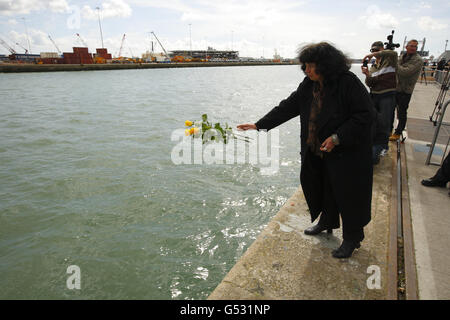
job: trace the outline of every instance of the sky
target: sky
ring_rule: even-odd
[[[420,49],[426,37],[425,49],[437,58],[444,50],[447,41],[450,37],[450,1],[406,1],[322,0],[120,0],[89,1],[77,0],[0,0],[0,38],[21,54],[28,48],[33,53],[56,52],[56,48],[49,40],[49,34],[62,52],[71,52],[73,46],[83,46],[76,34],[78,33],[92,52],[102,47],[99,24],[99,15],[103,34],[103,43],[110,53],[117,56],[124,33],[125,37],[122,56],[139,56],[151,48],[151,41],[157,42],[149,32],[155,33],[167,51],[189,49],[206,50],[209,46],[219,50],[238,50],[241,57],[272,58],[276,50],[283,58],[294,58],[299,48],[308,43],[327,41],[333,44],[353,58],[363,58],[369,51],[371,44],[376,41],[387,41],[386,37],[395,29],[394,41],[402,46],[405,40],[418,39]],[[7,49],[0,45],[0,54],[9,54]],[[157,44],[154,51],[161,52],[161,47]]]

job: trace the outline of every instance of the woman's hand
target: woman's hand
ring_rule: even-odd
[[[335,145],[332,140],[332,137],[330,136],[323,142],[320,148],[321,151],[326,152],[331,152],[335,146]]]
[[[237,126],[237,129],[240,130],[246,131],[247,130],[257,130],[257,128],[255,124],[250,124],[246,123],[248,124],[242,124]]]

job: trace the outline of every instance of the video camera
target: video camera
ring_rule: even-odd
[[[398,43],[393,43],[393,40],[394,30],[391,31],[393,32],[389,35],[387,37],[388,42],[386,42],[384,43],[385,47],[385,50],[393,50],[400,47],[400,44]]]

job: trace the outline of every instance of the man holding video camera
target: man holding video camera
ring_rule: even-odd
[[[371,54],[367,55],[363,60],[362,72],[366,75],[366,83],[370,90],[371,96],[377,111],[377,118],[373,144],[373,163],[378,164],[382,150],[388,150],[388,144],[393,118],[394,109],[396,105],[396,95],[397,81],[396,74],[398,57],[396,51],[384,49],[383,42],[378,41],[373,43],[370,50]],[[375,64],[369,69],[366,64],[374,57],[376,58]]]

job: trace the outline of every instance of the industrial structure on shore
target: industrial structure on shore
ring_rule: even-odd
[[[209,47],[205,50],[173,50],[168,52],[164,47],[154,32],[150,32],[154,37],[161,48],[163,52],[155,53],[153,40],[151,43],[151,51],[147,51],[140,57],[131,56],[127,57],[123,55],[124,44],[126,39],[126,34],[123,35],[119,51],[117,56],[113,57],[106,48],[97,48],[95,53],[90,53],[87,44],[77,32],[78,41],[84,46],[73,47],[73,52],[66,52],[62,53],[50,35],[47,35],[58,52],[42,52],[39,54],[30,54],[27,49],[20,46],[26,53],[19,53],[5,41],[0,38],[0,44],[10,52],[10,55],[0,55],[0,63],[7,63],[58,64],[100,64],[119,63],[123,64],[128,63],[175,63],[180,62],[184,63],[189,62],[241,62],[245,61],[286,62],[291,62],[291,59],[284,59],[279,56],[276,51],[273,59],[239,58],[239,51],[231,50],[219,50]]]
[[[284,59],[278,54],[276,49],[272,59],[243,57],[239,57],[239,51],[231,50],[219,50],[209,47],[205,50],[178,50],[166,51],[163,45],[154,32],[151,32],[156,42],[151,41],[151,51],[147,51],[140,57],[134,56],[130,49],[131,57],[127,57],[123,55],[125,44],[126,34],[123,35],[118,53],[113,57],[104,46],[102,40],[102,48],[97,48],[95,53],[90,53],[87,44],[77,32],[75,35],[82,46],[73,47],[73,52],[66,52],[62,53],[53,39],[48,35],[49,39],[58,52],[42,52],[39,54],[31,54],[31,48],[27,49],[17,43],[15,44],[25,51],[25,53],[19,53],[4,40],[0,38],[0,44],[10,52],[10,55],[0,55],[0,63],[23,64],[23,63],[30,64],[48,65],[55,64],[77,64],[81,65],[98,64],[163,63],[185,63],[194,62],[198,63],[209,62],[223,62],[227,63],[238,62],[281,62],[296,63],[295,59]],[[426,40],[425,38],[421,41],[422,47],[419,53],[422,57],[428,56],[428,51],[424,50]],[[158,44],[163,52],[155,52],[154,48],[154,44]],[[352,63],[361,63],[360,59],[352,59]],[[433,56],[428,59],[431,63],[435,60]],[[406,40],[406,36],[403,46],[405,48]],[[405,52],[401,50],[401,54]]]
[[[221,51],[210,48],[207,50],[176,50],[169,52],[159,53],[147,51],[143,54],[141,58],[135,57],[125,57],[123,56],[113,57],[106,48],[97,48],[94,54],[90,53],[87,47],[73,47],[73,52],[65,52],[61,54],[54,52],[43,52],[39,54],[29,54],[27,53],[21,54],[14,51],[8,56],[4,55],[0,55],[0,62],[15,63],[53,64],[94,64],[117,63],[166,63],[189,62],[234,62],[263,60],[268,61],[280,62],[282,60],[274,56],[274,59],[239,58],[239,51]]]

